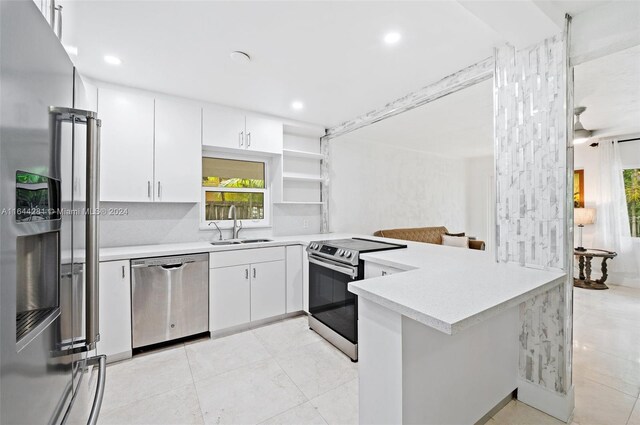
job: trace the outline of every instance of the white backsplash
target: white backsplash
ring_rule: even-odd
[[[101,217],[100,228],[100,247],[110,247],[188,242],[213,240],[218,238],[218,230],[200,230],[200,219],[199,204],[175,203],[122,203],[102,202],[101,207],[107,209],[111,207],[124,208],[128,211],[126,215],[106,215]],[[274,205],[272,216],[272,228],[251,228],[243,229],[240,233],[240,237],[247,238],[320,233],[320,207],[313,205]],[[225,238],[231,237],[231,230],[222,230]]]

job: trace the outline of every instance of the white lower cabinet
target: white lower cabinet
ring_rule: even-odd
[[[280,315],[286,313],[285,268],[285,260],[276,261],[254,264],[251,265],[251,321],[256,321]]]
[[[286,246],[286,312],[290,313],[303,310],[303,283],[304,279],[303,266],[303,247],[300,245]]]
[[[209,277],[210,281],[210,300],[209,307],[210,329],[211,332],[247,323],[250,321],[250,280],[249,273],[250,265],[237,265],[239,266],[224,267],[211,269]]]
[[[100,340],[97,344],[97,353],[107,355],[107,361],[111,362],[131,357],[132,344],[131,339],[131,293],[130,262],[127,260],[117,261],[101,262],[99,268],[99,322]]]
[[[401,269],[393,267],[370,262],[366,260],[365,265],[365,279],[383,276],[397,273],[405,271]]]
[[[209,305],[210,331],[214,332],[260,320],[285,314],[286,310],[286,292],[285,247],[270,247],[219,252],[210,254],[210,300]]]

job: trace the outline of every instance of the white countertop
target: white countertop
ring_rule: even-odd
[[[407,244],[408,248],[361,255],[364,260],[409,271],[350,283],[349,290],[358,295],[447,334],[454,334],[505,309],[512,307],[563,282],[566,274],[559,272],[530,269],[511,264],[496,263],[488,252],[404,241],[390,240]],[[378,240],[387,240],[371,236],[341,233],[268,237],[273,241],[248,244],[214,246],[208,241],[197,242],[101,248],[99,261],[112,261],[128,259],[259,248],[302,244],[306,245],[311,241],[357,237]],[[82,258],[83,252],[77,252],[75,258]]]
[[[563,272],[532,269],[512,264],[496,263],[488,252],[428,244],[407,242],[407,249],[364,254],[361,258],[378,264],[411,270],[376,278],[349,283],[349,291],[424,324],[451,335],[504,310],[512,307],[563,282],[566,276]]]
[[[180,255],[207,252],[215,252],[291,245],[296,245],[300,244],[305,245],[312,241],[327,239],[337,239],[354,237],[350,234],[330,233],[332,234],[320,234],[285,236],[276,236],[265,238],[272,240],[269,242],[263,242],[246,244],[224,245],[211,245],[210,241],[148,245],[128,246],[121,247],[103,248],[100,249],[100,261],[114,261],[118,260],[162,256]],[[81,251],[76,251],[75,255],[76,261],[82,261],[84,253]]]

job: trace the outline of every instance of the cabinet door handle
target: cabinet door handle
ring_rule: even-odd
[[[249,131],[247,134],[247,147],[250,147],[251,143],[251,134]]]
[[[148,198],[151,198],[152,194],[151,196],[151,181],[148,181]]]
[[[253,268],[253,278],[256,278],[256,268]]]
[[[157,194],[159,200],[161,197],[161,183],[162,182],[158,181],[158,189]]]
[[[248,281],[249,277],[249,269],[245,269],[245,279],[247,279]]]
[[[122,269],[122,278],[124,281],[125,277],[125,267],[123,264]]]
[[[241,131],[239,134],[239,146],[241,147],[243,146],[244,138],[244,131]]]

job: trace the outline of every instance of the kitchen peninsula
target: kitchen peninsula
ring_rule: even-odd
[[[408,249],[362,255],[369,279],[350,283],[349,290],[358,295],[359,323],[360,423],[406,423],[445,424],[476,423],[484,420],[494,407],[499,406],[520,386],[526,385],[529,393],[520,395],[531,397],[531,384],[522,382],[523,367],[518,366],[524,357],[521,353],[526,312],[525,303],[536,297],[563,290],[566,275],[560,272],[529,269],[513,264],[497,264],[489,255],[478,251],[424,244],[409,243]],[[540,314],[549,315],[542,320],[557,321],[557,310],[548,303]],[[553,335],[548,336],[546,343],[553,344]],[[573,406],[569,400],[569,413]],[[546,412],[560,416],[558,412]],[[545,406],[534,406],[543,410]]]
[[[361,258],[365,263],[365,279],[349,283],[349,290],[358,295],[358,337],[360,392],[360,423],[434,423],[443,424],[476,423],[518,388],[518,399],[550,414],[562,418],[563,414],[547,408],[554,403],[536,404],[531,393],[556,394],[526,381],[527,373],[547,378],[563,368],[558,362],[554,368],[542,370],[532,368],[523,352],[531,340],[531,352],[538,356],[535,337],[520,334],[532,323],[555,323],[557,327],[548,326],[544,331],[549,333],[548,343],[558,340],[562,327],[556,307],[560,308],[557,296],[563,289],[566,276],[561,272],[530,269],[511,264],[497,264],[488,252],[404,241],[406,249],[362,254]],[[236,252],[253,258],[259,250],[298,246],[298,258],[289,264],[307,262],[301,247],[313,241],[357,237],[394,243],[399,240],[354,234],[329,233],[323,234],[272,237],[269,241],[246,244],[214,245],[207,241],[184,243],[106,248],[100,251],[102,265],[121,265],[138,258],[207,253],[213,255]],[[532,315],[531,300],[551,294],[545,306]],[[131,357],[129,343],[112,351]],[[570,392],[565,410],[570,414],[573,407]],[[301,300],[309,297],[306,283],[302,292]],[[309,311],[305,303],[296,310]],[[110,333],[105,329],[105,345]]]

